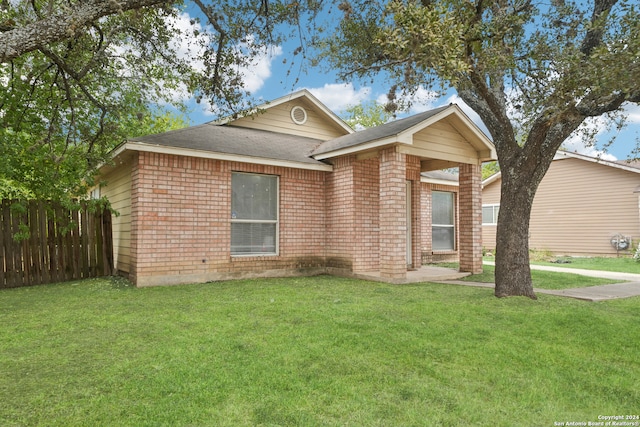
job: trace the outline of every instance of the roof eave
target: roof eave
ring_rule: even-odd
[[[126,151],[136,151],[175,155],[236,162],[301,169],[331,172],[333,169],[332,165],[320,163],[310,163],[298,162],[291,160],[277,159],[258,157],[236,154],[224,153],[169,146],[130,141],[113,150],[112,159]]]
[[[395,144],[400,142],[397,137],[397,135],[393,135],[393,136],[371,141],[370,141],[352,146],[329,151],[313,155],[312,157],[317,160],[323,160],[346,155],[359,153]]]
[[[619,169],[635,173],[640,173],[640,169],[632,166],[628,166],[619,163],[585,155],[562,150],[558,150],[555,155],[553,160],[561,160],[568,157],[608,166]]]

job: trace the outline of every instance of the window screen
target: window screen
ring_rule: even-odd
[[[497,224],[497,220],[499,211],[499,205],[484,205],[482,208],[482,221],[483,225],[493,225]]]
[[[277,253],[278,221],[278,176],[241,173],[232,173],[231,228],[231,255],[238,255],[273,255]]]
[[[455,222],[454,199],[455,193],[436,191],[432,191],[432,248],[434,251],[455,250]]]

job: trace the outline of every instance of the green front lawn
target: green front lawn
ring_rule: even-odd
[[[554,258],[555,261],[561,261],[559,262],[549,262],[543,261],[535,262],[535,264],[571,268],[608,271],[630,273],[640,274],[640,264],[631,257],[627,255],[616,258],[596,257],[590,258],[584,257],[562,257]]]
[[[557,290],[577,288],[610,284],[622,282],[617,280],[590,277],[576,274],[552,272],[532,269],[531,274],[534,288],[553,290]],[[495,274],[494,276],[495,267],[491,265],[484,265],[482,274],[468,276],[462,279],[465,281],[487,283],[495,283]]]
[[[394,285],[322,276],[311,278],[270,279],[137,289],[119,280],[103,279],[0,291],[0,426],[419,426],[432,425],[551,426],[554,422],[597,421],[598,415],[637,413],[639,400],[640,298],[594,303],[543,295],[536,302],[526,298],[496,299],[488,289],[436,284]]]
[[[536,288],[552,290],[559,290],[619,283],[622,281],[616,280],[590,277],[581,275],[567,273],[551,272],[531,269],[531,274],[534,286]],[[486,283],[495,283],[494,265],[483,265],[483,273],[467,276],[461,279],[464,281]],[[458,269],[459,263],[438,263],[437,266]]]

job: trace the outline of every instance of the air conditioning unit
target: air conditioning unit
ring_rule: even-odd
[[[616,251],[623,251],[629,249],[631,245],[631,237],[629,236],[624,236],[621,234],[616,234],[611,238],[610,242],[613,247]]]

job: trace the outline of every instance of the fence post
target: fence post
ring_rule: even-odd
[[[105,268],[104,273],[106,275],[113,275],[115,272],[113,254],[112,218],[111,211],[105,207],[102,211],[102,219],[101,223],[102,227],[103,243],[102,252],[104,259],[104,264]]]

